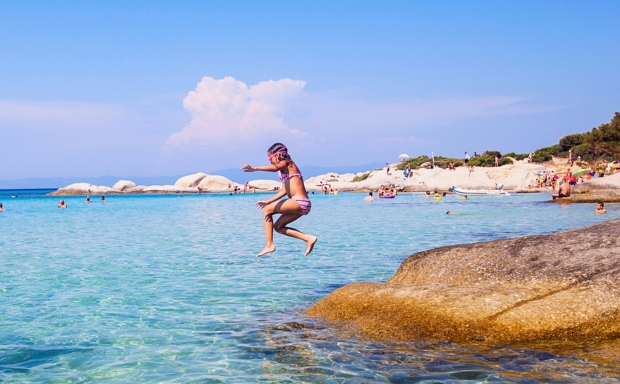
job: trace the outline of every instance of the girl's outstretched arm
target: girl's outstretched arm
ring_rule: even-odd
[[[245,165],[240,168],[246,172],[265,171],[272,172],[276,172],[283,169],[287,167],[287,162],[285,161],[280,161],[280,162],[274,165],[273,164],[262,166],[254,167],[250,165]]]

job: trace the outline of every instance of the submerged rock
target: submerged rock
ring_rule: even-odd
[[[620,219],[567,232],[445,247],[417,253],[406,259],[392,278],[387,283],[354,283],[338,289],[309,309],[309,314],[343,322],[374,336],[404,340],[428,338],[460,342],[477,341],[496,343],[541,340],[568,340],[617,338],[620,332]]]

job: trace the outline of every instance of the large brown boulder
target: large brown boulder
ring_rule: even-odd
[[[525,237],[464,245],[450,246],[417,253],[406,259],[392,278],[387,283],[354,283],[338,289],[309,309],[309,314],[339,321],[374,336],[405,340],[425,338],[456,341],[481,341],[491,343],[542,340],[567,340],[617,338],[620,330],[620,219],[558,234]]]

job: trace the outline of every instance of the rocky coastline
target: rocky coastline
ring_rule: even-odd
[[[396,164],[392,164],[389,174],[386,168],[355,174],[342,174],[330,173],[305,179],[305,186],[308,191],[320,191],[323,184],[329,184],[334,190],[356,192],[376,191],[382,186],[395,186],[398,190],[406,192],[422,192],[432,190],[446,191],[455,186],[470,189],[494,189],[497,184],[502,184],[505,189],[527,191],[527,185],[537,172],[547,169],[542,165],[519,161],[514,164],[491,168],[477,167],[473,173],[463,166],[451,171],[443,168],[413,170],[411,177],[404,178],[404,172],[396,169]],[[182,177],[173,185],[139,186],[128,180],[121,180],[111,187],[80,183],[70,185],[54,191],[49,195],[58,196],[112,194],[184,193],[231,193],[236,188],[243,188],[243,184],[236,183],[222,176],[208,174],[200,172]],[[247,183],[258,192],[272,191],[282,184],[274,180],[254,180]]]
[[[616,340],[620,332],[620,219],[574,230],[547,235],[533,236],[438,248],[413,254],[404,261],[394,276],[385,283],[369,282],[353,283],[336,290],[310,308],[307,314],[333,321],[343,326],[373,337],[401,340],[446,340],[456,342],[480,342],[488,344],[547,341]]]
[[[571,192],[571,196],[564,198],[552,200],[553,203],[596,203],[600,202],[607,203],[615,203],[620,202],[620,172],[606,177],[591,180],[586,183],[580,184],[572,188]]]

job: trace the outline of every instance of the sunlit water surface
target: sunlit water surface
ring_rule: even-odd
[[[96,381],[119,382],[357,382],[616,381],[617,367],[544,348],[460,346],[448,343],[402,343],[368,339],[305,315],[302,311],[339,287],[354,281],[386,281],[410,253],[446,245],[560,231],[620,217],[620,207],[610,204],[606,216],[595,216],[593,204],[563,206],[542,202],[550,196],[538,194],[472,198],[465,202],[451,196],[439,202],[422,198],[421,194],[403,194],[395,199],[364,203],[362,194],[312,195],[312,213],[296,222],[294,227],[320,237],[314,252],[304,259],[304,243],[275,234],[277,253],[258,259],[254,256],[264,245],[262,218],[254,203],[266,195],[110,196],[104,205],[95,195],[90,206],[83,197],[67,197],[68,210],[56,209],[59,198],[46,197],[40,192],[19,191],[19,198],[10,198],[16,191],[0,191],[0,200],[7,209],[0,216],[0,382],[75,382]]]

